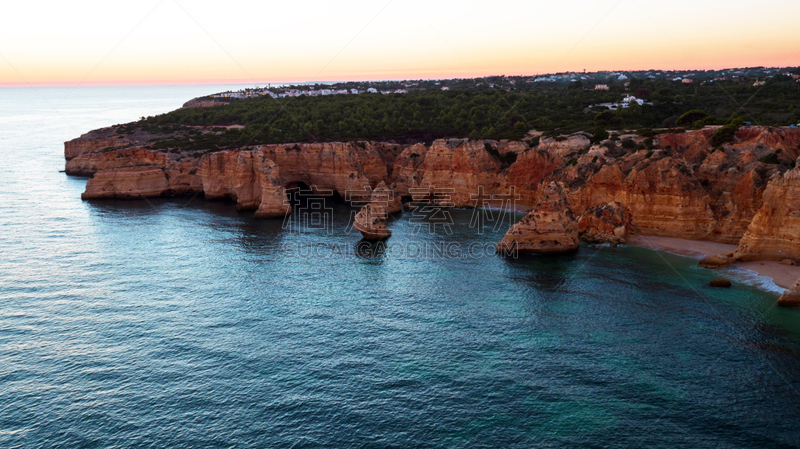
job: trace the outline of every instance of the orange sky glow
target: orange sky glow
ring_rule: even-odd
[[[15,2],[6,17],[17,17],[0,31],[0,85],[155,84],[237,82],[254,84],[319,81],[446,78],[494,75],[526,75],[581,70],[704,69],[756,66],[780,67],[800,65],[800,30],[794,22],[800,15],[800,2],[768,1],[757,4],[736,0],[720,2],[626,0],[553,2],[459,2],[422,2],[415,0],[326,2],[308,1],[280,4],[232,0],[221,8],[218,2],[180,0],[106,2],[81,0],[74,2]]]

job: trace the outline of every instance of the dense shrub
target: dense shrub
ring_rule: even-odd
[[[712,146],[717,147],[725,143],[733,142],[736,133],[739,127],[733,124],[727,124],[717,129],[712,136]]]
[[[710,115],[700,110],[690,110],[679,117],[676,121],[677,126],[695,126],[698,122],[702,123]]]

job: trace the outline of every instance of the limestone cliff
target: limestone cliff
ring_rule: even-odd
[[[161,194],[169,189],[168,182],[163,169],[152,166],[144,166],[140,167],[127,167],[99,172],[92,178],[88,180],[86,190],[81,196],[84,199],[109,198],[135,198],[161,196]]]
[[[259,177],[259,181],[261,190],[260,195],[260,203],[254,215],[257,218],[280,218],[284,217],[291,212],[291,207],[287,200],[286,190],[280,183],[279,168],[272,160],[268,159],[264,156],[263,152],[259,152],[257,155],[260,168]]]
[[[748,227],[746,232],[740,241],[735,254],[738,259],[745,260],[776,260],[791,259],[795,261],[800,261],[800,168],[795,168],[782,174],[775,174],[769,183],[763,195],[763,202]]]
[[[105,128],[87,133],[78,138],[65,142],[65,159],[70,160],[84,153],[96,152],[101,150],[131,145],[131,143],[125,136],[115,134],[114,128]]]
[[[88,133],[65,144],[66,173],[94,177],[88,181],[84,198],[129,198],[203,194],[208,199],[232,200],[241,210],[257,210],[258,216],[279,216],[288,212],[281,198],[286,188],[305,183],[320,194],[332,194],[364,205],[378,192],[394,192],[394,201],[384,207],[394,212],[400,199],[435,191],[434,202],[461,207],[481,206],[480,200],[515,192],[515,207],[531,209],[540,199],[542,187],[554,182],[561,184],[569,207],[580,217],[609,203],[618,203],[627,213],[628,229],[644,234],[741,244],[739,251],[742,258],[800,258],[796,211],[800,208],[797,169],[786,172],[798,154],[800,128],[741,127],[732,141],[713,148],[711,144],[714,129],[661,134],[650,141],[640,136],[622,135],[627,144],[613,140],[592,143],[584,134],[556,138],[544,136],[534,149],[524,142],[449,139],[409,145],[373,142],[256,145],[238,149],[197,152],[181,148],[163,148],[152,145],[164,137],[139,130],[121,132],[112,127]],[[762,163],[766,154],[773,163]]]

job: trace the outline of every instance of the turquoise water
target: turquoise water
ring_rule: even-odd
[[[574,255],[504,259],[480,253],[502,237],[504,229],[479,233],[469,227],[472,211],[453,211],[452,235],[417,233],[407,213],[389,223],[394,234],[385,247],[365,244],[345,230],[352,209],[331,203],[332,230],[289,231],[280,221],[259,221],[227,204],[193,199],[81,202],[85,180],[63,175],[63,142],[91,129],[172,109],[193,96],[221,88],[196,86],[175,88],[80,88],[0,89],[0,431],[0,447],[411,447],[786,447],[800,444],[800,311],[774,308],[775,296],[738,282],[729,291],[704,286],[716,274],[697,268],[693,259],[637,248],[583,247]]]

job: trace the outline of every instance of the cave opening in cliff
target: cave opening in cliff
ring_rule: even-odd
[[[322,202],[337,203],[345,203],[344,199],[338,191],[331,189],[319,188],[315,186],[310,186],[306,183],[302,181],[293,181],[286,184],[286,194],[293,207],[307,208],[310,203]]]

